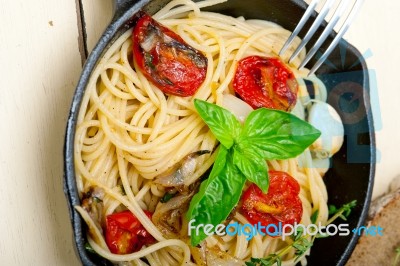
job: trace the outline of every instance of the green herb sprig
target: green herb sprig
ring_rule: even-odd
[[[271,254],[265,258],[251,258],[250,262],[246,262],[246,266],[268,266],[277,265],[281,265],[281,261],[283,256],[290,252],[293,247],[295,250],[295,262],[297,262],[312,246],[316,238],[323,238],[327,235],[319,235],[317,234],[311,237],[311,238],[303,233],[303,229],[304,228],[300,227],[296,234],[291,236],[293,241],[291,245],[289,245],[276,254]],[[325,225],[326,226],[332,223],[338,218],[340,218],[346,221],[352,210],[356,205],[356,200],[355,200],[343,205],[339,209],[335,207],[336,212],[335,212]],[[314,224],[316,220],[315,216],[316,217],[318,215],[318,211],[314,212],[311,218],[314,218]]]
[[[357,201],[355,200],[352,201],[346,204],[342,205],[342,207],[338,209],[333,205],[329,205],[329,214],[332,215],[333,215],[327,222],[328,225],[338,218],[340,218],[345,221],[346,221],[348,216],[350,215],[351,211],[356,205]]]
[[[294,158],[299,155],[319,137],[321,133],[308,123],[286,112],[271,109],[261,108],[251,112],[243,125],[239,122],[233,114],[227,110],[214,104],[195,99],[194,104],[200,116],[208,126],[221,145],[219,146],[217,156],[211,172],[207,180],[203,181],[198,192],[191,201],[187,215],[188,221],[195,220],[192,225],[209,224],[216,226],[225,220],[239,200],[246,180],[255,183],[263,192],[267,192],[269,185],[268,168],[266,160]],[[194,229],[191,233],[191,243],[194,247],[207,237],[201,229],[197,235]]]
[[[281,266],[282,262],[280,257],[279,256],[275,254],[272,254],[265,258],[251,258],[251,260],[245,263],[248,266],[272,266],[276,264],[277,266]]]
[[[400,246],[396,248],[395,251],[396,255],[393,262],[393,266],[397,266],[399,264],[400,260]]]

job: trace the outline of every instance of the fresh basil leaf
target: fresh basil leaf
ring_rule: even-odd
[[[228,151],[224,146],[220,145],[217,150],[216,152],[217,152],[216,160],[214,162],[213,167],[210,174],[208,179],[206,180],[211,180],[212,178],[220,173],[225,168]]]
[[[232,113],[225,109],[217,105],[213,104],[197,99],[194,100],[194,105],[199,114],[206,124],[207,124],[214,135],[222,145],[228,149],[233,145],[235,139],[240,133],[242,127],[240,123],[237,119]]]
[[[258,154],[253,150],[240,147],[240,145],[234,145],[233,162],[234,164],[249,181],[256,184],[262,191],[262,192],[267,193],[269,185],[268,168],[266,161]]]
[[[294,157],[300,154],[320,136],[320,132],[309,124],[290,114],[285,112],[263,108],[257,110],[250,113],[243,127],[232,113],[214,104],[195,99],[194,105],[201,117],[221,144],[219,148],[217,157],[212,170],[208,179],[201,184],[199,192],[192,198],[187,215],[188,220],[192,221],[191,238],[191,244],[195,246],[207,237],[204,230],[195,230],[196,226],[210,224],[215,226],[225,220],[239,200],[245,181],[248,180],[256,184],[262,191],[266,192],[269,186],[268,169],[265,159],[285,159]]]
[[[188,221],[195,220],[191,225],[195,226],[211,224],[215,226],[219,224],[226,219],[232,210],[237,204],[241,195],[246,179],[240,172],[238,168],[233,165],[233,160],[231,155],[227,154],[226,163],[221,171],[216,175],[203,182],[198,193],[192,198],[187,215]],[[196,229],[191,229],[191,242],[192,246],[196,246],[207,237],[202,226],[196,235]]]
[[[321,132],[308,123],[289,113],[277,110],[261,108],[250,113],[245,122],[244,127],[238,140],[238,143],[245,146],[249,149],[255,149],[266,159],[286,159],[295,157],[299,155],[321,135]]]

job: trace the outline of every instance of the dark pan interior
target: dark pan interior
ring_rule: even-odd
[[[328,87],[328,102],[335,107],[344,122],[345,130],[345,142],[342,148],[333,158],[332,167],[324,178],[329,193],[329,204],[341,205],[355,199],[358,203],[348,220],[349,229],[363,225],[368,211],[372,191],[375,166],[375,144],[373,124],[369,98],[369,78],[366,64],[359,51],[342,39],[339,46],[333,52],[326,63],[319,70],[317,74]],[[130,26],[130,17],[141,8],[152,14],[170,1],[166,0],[139,1],[121,0],[116,2],[116,10],[114,18],[86,62],[73,99],[67,125],[64,152],[64,191],[67,198],[77,251],[83,265],[112,265],[108,261],[86,251],[84,247],[86,241],[85,237],[86,227],[79,215],[72,206],[80,204],[75,179],[73,156],[74,135],[79,107],[90,75],[103,51]],[[228,0],[230,1],[207,9],[229,15],[269,20],[275,22],[292,31],[304,12],[306,5],[301,0]],[[324,239],[317,239],[308,258],[309,265],[344,265],[351,254],[359,236],[352,233],[348,236],[336,236]],[[316,61],[310,61],[310,66]],[[334,32],[330,37],[334,37]]]

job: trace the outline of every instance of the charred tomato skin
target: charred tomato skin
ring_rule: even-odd
[[[296,104],[298,88],[298,84],[294,75],[290,69],[278,58],[274,58],[258,56],[251,56],[243,58],[239,61],[237,67],[233,81],[233,87],[235,91],[241,98],[255,109],[263,107],[282,110],[285,111],[290,111]]]
[[[171,30],[157,22],[152,17],[142,11],[133,30],[132,38],[133,44],[133,56],[134,60],[144,76],[162,91],[167,94],[185,97],[194,95],[206,78],[208,61],[204,55],[186,43],[181,37]]]

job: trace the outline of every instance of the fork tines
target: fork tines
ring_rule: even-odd
[[[340,0],[332,16],[322,33],[309,51],[304,59],[301,63],[298,68],[303,68],[315,54],[331,33],[334,27],[336,26],[340,19],[347,9],[352,1],[348,0]],[[336,46],[349,27],[361,6],[364,0],[355,0],[347,17],[341,26],[338,32],[333,40],[321,57],[319,57],[317,61],[311,69],[308,75],[312,74],[319,68]],[[312,25],[298,46],[289,59],[289,63],[296,57],[311,39],[323,22],[336,0],[326,0]],[[295,38],[303,28],[306,23],[313,13],[317,5],[322,0],[312,0],[298,24],[283,46],[279,53],[281,57],[292,43]]]

